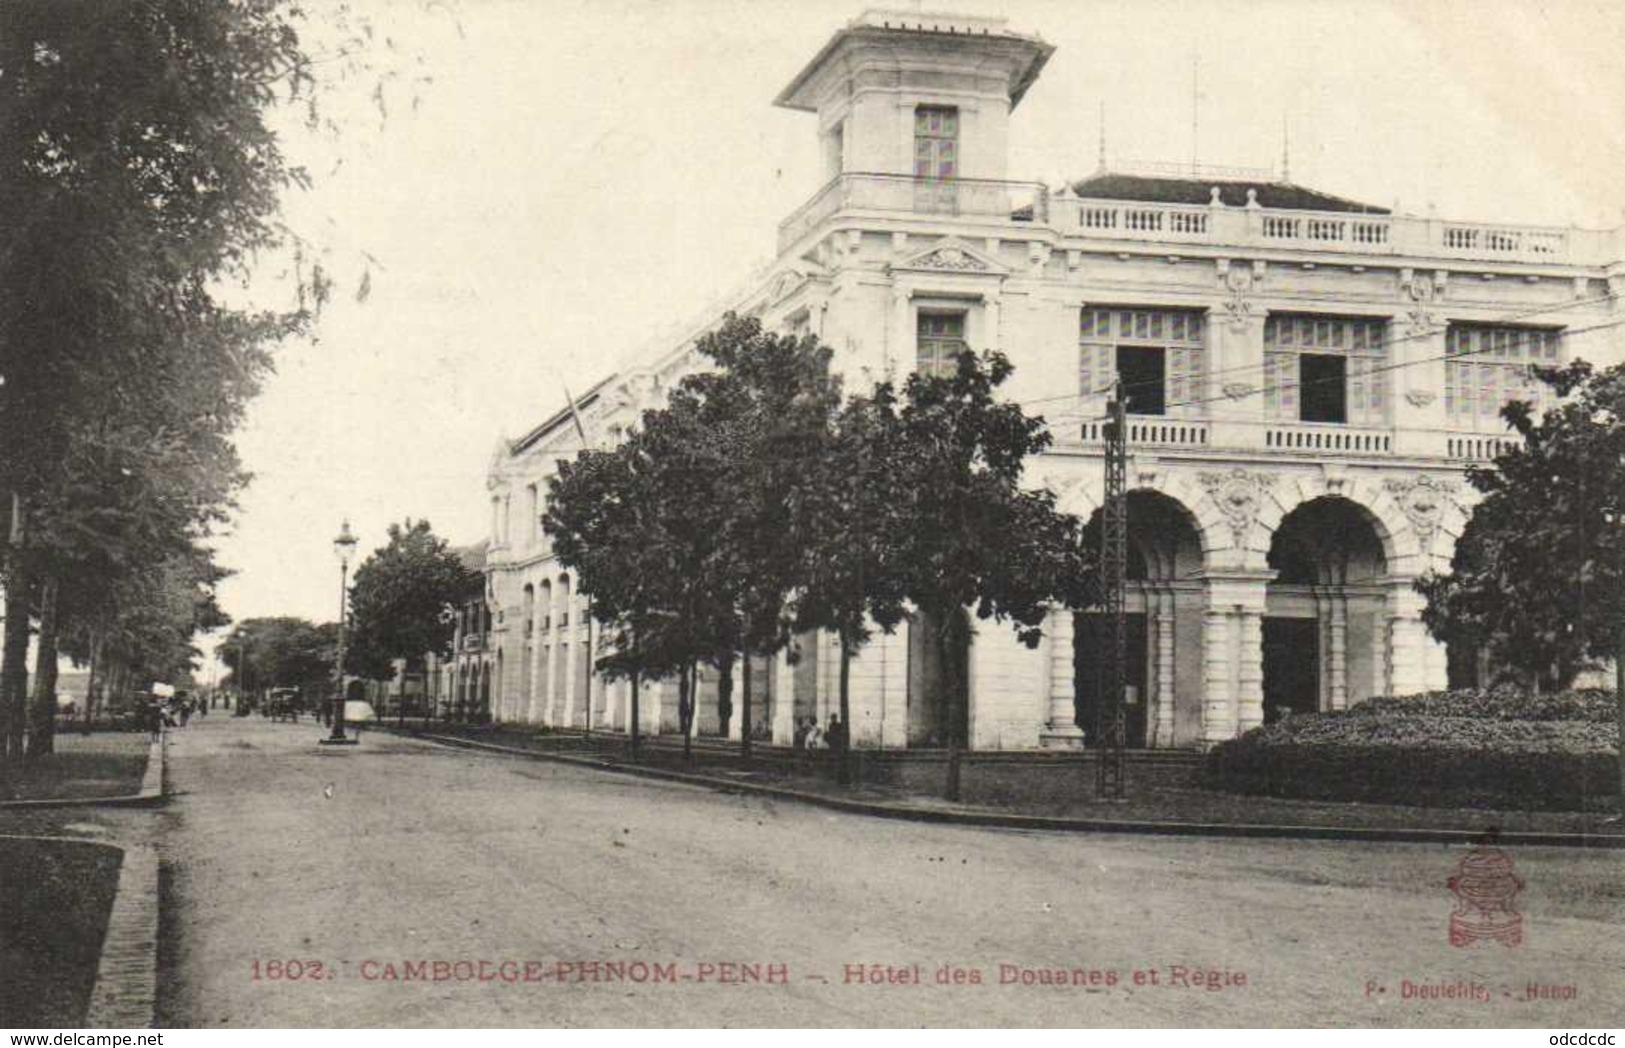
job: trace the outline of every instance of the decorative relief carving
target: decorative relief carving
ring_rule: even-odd
[[[1222,392],[1232,400],[1241,400],[1255,391],[1255,387],[1249,383],[1238,381],[1233,381],[1224,384]]]
[[[1419,474],[1413,478],[1390,478],[1384,485],[1408,520],[1423,552],[1427,554],[1448,507],[1454,504],[1454,497],[1457,486],[1455,482],[1426,474]]]
[[[954,245],[947,245],[911,261],[912,267],[952,271],[986,272],[989,268],[978,259]]]
[[[1227,471],[1199,473],[1198,479],[1226,519],[1231,530],[1236,548],[1242,547],[1262,505],[1264,494],[1273,483],[1273,476],[1257,474],[1241,468],[1235,468]]]
[[[1225,288],[1230,295],[1222,305],[1228,325],[1233,332],[1240,333],[1245,331],[1254,314],[1254,305],[1249,297],[1255,286],[1254,272],[1249,268],[1229,265],[1227,260],[1220,260],[1227,262],[1218,268]]]
[[[1432,390],[1414,389],[1405,393],[1405,400],[1413,406],[1420,408],[1428,406],[1437,398],[1437,394]]]
[[[1401,269],[1400,284],[1410,302],[1405,318],[1411,336],[1421,336],[1436,330],[1440,324],[1434,305],[1441,289],[1442,282],[1425,274],[1417,274],[1413,269]]]

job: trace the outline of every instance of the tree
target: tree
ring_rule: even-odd
[[[700,397],[702,425],[730,475],[723,529],[715,537],[724,552],[716,570],[728,572],[734,622],[727,623],[724,644],[735,644],[742,657],[742,753],[748,760],[752,743],[752,659],[776,654],[790,642],[794,620],[792,597],[807,585],[804,527],[797,525],[797,513],[822,512],[821,504],[805,492],[826,480],[820,465],[828,457],[835,418],[841,406],[841,383],[831,372],[832,352],[812,336],[775,335],[763,330],[758,319],[728,314],[717,330],[699,339],[696,350],[716,367],[685,379],[683,385]],[[719,696],[725,722],[731,687],[727,656],[733,647],[724,651]]]
[[[1002,354],[964,351],[952,376],[910,375],[900,403],[886,382],[874,391],[875,424],[865,428],[872,458],[890,460],[884,474],[889,549],[880,554],[887,573],[876,619],[883,622],[899,612],[902,599],[914,605],[914,625],[930,628],[943,676],[939,701],[945,720],[949,756],[946,796],[958,800],[960,751],[968,744],[968,683],[960,655],[972,632],[966,608],[982,620],[1009,621],[1021,642],[1035,648],[1051,604],[1082,608],[1092,598],[1093,559],[1082,546],[1080,521],[1056,510],[1053,492],[1020,488],[1024,462],[1051,443],[1042,418],[1025,414],[1019,404],[997,401],[995,393],[1014,368]]]
[[[371,679],[390,680],[394,675],[392,660],[404,660],[410,667],[420,665],[425,655],[449,653],[455,625],[442,614],[444,607],[461,602],[465,593],[480,582],[478,575],[467,568],[445,540],[435,536],[429,521],[407,519],[403,524],[390,524],[387,543],[373,552],[355,571],[350,591],[351,627],[348,639],[347,670]]]
[[[0,491],[10,527],[3,566],[7,622],[0,667],[0,762],[18,753],[22,742],[29,620],[39,613],[44,651],[84,625],[60,594],[70,577],[92,578],[107,591],[207,553],[203,540],[229,509],[232,492],[245,481],[229,437],[270,363],[267,346],[307,325],[331,283],[319,266],[305,266],[302,244],[277,218],[282,191],[310,183],[306,173],[286,162],[266,115],[278,105],[299,104],[310,125],[335,128],[316,108],[318,78],[340,78],[367,68],[371,27],[340,4],[317,23],[335,46],[313,58],[301,33],[314,25],[296,0],[138,0],[109,6],[89,0],[18,0],[0,6],[0,165],[0,409]],[[297,305],[272,313],[226,304],[219,290],[231,280],[247,285],[256,257],[292,245]],[[91,648],[100,649],[112,617],[92,608]],[[35,703],[36,737],[47,749],[50,741],[39,685]],[[382,78],[373,95],[383,109]]]
[[[1423,618],[1433,636],[1444,642],[1485,649],[1537,689],[1566,687],[1588,660],[1614,658],[1622,737],[1625,741],[1625,364],[1599,372],[1582,360],[1560,369],[1537,369],[1537,374],[1563,400],[1538,420],[1530,403],[1515,400],[1501,412],[1523,443],[1497,457],[1492,468],[1470,468],[1467,480],[1483,495],[1458,543],[1448,575],[1425,575],[1416,586],[1429,599]],[[1620,746],[1620,802],[1625,806],[1625,747]]]
[[[0,139],[14,146],[0,152],[0,223],[9,231],[0,252],[0,420],[8,450],[0,474],[14,524],[6,566],[8,632],[0,700],[11,712],[6,751],[15,753],[25,674],[20,658],[35,594],[55,628],[54,597],[63,567],[79,549],[74,485],[105,476],[71,471],[75,453],[105,447],[94,425],[103,419],[119,430],[132,457],[209,454],[210,448],[169,443],[169,437],[194,434],[200,424],[226,429],[266,360],[233,334],[261,321],[219,304],[210,286],[224,276],[243,273],[250,253],[274,243],[277,191],[301,176],[285,164],[262,114],[305,62],[287,5],[258,0],[212,5],[154,1],[117,5],[26,0],[0,8]],[[122,568],[163,559],[121,547]],[[161,380],[176,373],[192,376],[182,396]],[[127,425],[142,416],[162,415],[173,427]],[[139,476],[140,462],[119,467],[121,476]]]
[[[286,616],[249,618],[236,625],[220,644],[226,660],[233,668],[222,681],[246,695],[246,677],[262,690],[277,687],[296,687],[306,699],[320,701],[329,690],[334,675],[337,634],[337,625],[329,623],[318,625],[302,618]]]

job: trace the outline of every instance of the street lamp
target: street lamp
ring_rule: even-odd
[[[346,650],[347,606],[347,579],[348,561],[358,543],[346,518],[339,534],[333,541],[333,549],[341,565],[340,611],[336,663],[336,677],[337,683],[332,721],[332,732],[320,743],[332,745],[355,745],[359,740],[346,737],[344,729],[344,666]]]

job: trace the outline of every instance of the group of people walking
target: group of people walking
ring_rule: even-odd
[[[809,751],[821,749],[836,751],[846,747],[849,741],[846,727],[837,715],[831,714],[827,728],[820,728],[815,717],[809,716],[798,724],[794,733],[792,742],[793,748],[799,751]]]
[[[158,695],[149,695],[144,703],[143,718],[151,741],[158,742],[165,727],[185,727],[194,713],[200,716],[207,716],[208,705],[200,700],[181,695],[166,698]]]

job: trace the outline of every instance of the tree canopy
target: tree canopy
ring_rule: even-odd
[[[1491,468],[1471,468],[1467,479],[1483,496],[1457,542],[1449,574],[1424,576],[1417,587],[1429,600],[1423,617],[1434,637],[1465,649],[1488,651],[1491,661],[1530,684],[1550,688],[1566,686],[1588,661],[1617,656],[1621,640],[1614,625],[1625,620],[1625,365],[1599,371],[1580,361],[1539,374],[1564,399],[1538,419],[1527,402],[1513,402],[1502,413],[1523,441],[1498,457]]]
[[[598,666],[613,676],[678,677],[681,731],[690,734],[693,666],[704,662],[723,670],[723,702],[735,657],[777,651],[799,630],[828,629],[842,640],[842,720],[849,724],[846,662],[877,626],[889,632],[915,611],[925,612],[944,650],[966,639],[964,608],[985,619],[1012,621],[1024,643],[1036,644],[1050,603],[1082,604],[1091,567],[1076,518],[1057,512],[1051,492],[1021,489],[1022,463],[1049,442],[1042,420],[995,396],[1012,367],[1001,355],[964,353],[952,377],[911,376],[900,395],[890,382],[846,400],[830,371],[831,353],[814,339],[766,334],[755,319],[731,316],[697,348],[716,366],[681,380],[662,409],[647,412],[625,443],[609,451],[586,450],[553,477],[544,524],[560,560],[574,571],[613,641]],[[963,679],[950,677],[938,700],[948,706],[947,723],[963,725]],[[962,727],[951,733],[950,744],[964,744]]]
[[[481,581],[479,574],[468,569],[447,541],[435,535],[428,520],[408,520],[388,526],[388,543],[374,551],[356,568],[348,596],[352,615],[347,654],[347,670],[372,679],[393,678],[392,660],[399,659],[415,664],[427,654],[446,654],[452,641],[455,626],[442,611],[463,601],[470,590],[478,591]]]

